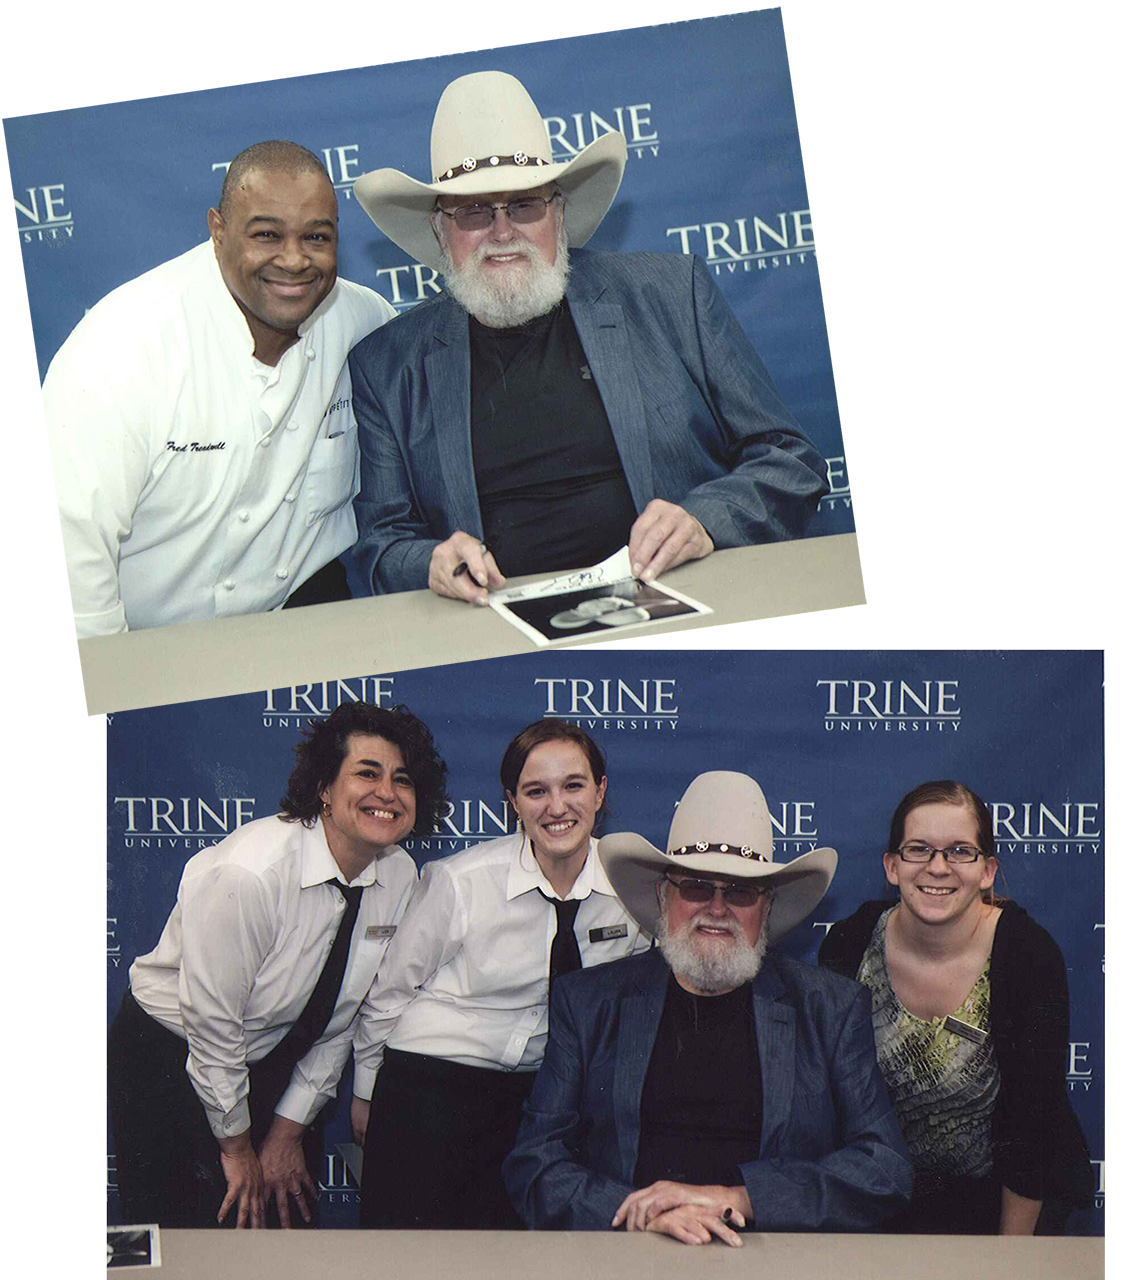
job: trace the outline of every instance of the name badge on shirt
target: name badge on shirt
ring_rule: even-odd
[[[388,939],[394,936],[397,926],[395,925],[373,925],[366,927],[365,940],[373,940]]]
[[[589,942],[594,943],[628,936],[628,927],[625,923],[611,926],[591,929],[589,933]]]
[[[943,1025],[945,1029],[954,1034],[962,1037],[978,1045],[984,1044],[988,1037],[988,1033],[980,1028],[949,1015],[945,1019]]]

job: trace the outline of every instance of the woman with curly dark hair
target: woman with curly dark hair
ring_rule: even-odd
[[[528,726],[507,745],[500,768],[502,787],[519,820],[519,831],[425,864],[418,890],[381,969],[380,981],[362,1010],[355,1042],[353,1121],[357,1139],[364,1147],[360,1226],[388,1228],[516,1229],[521,1226],[502,1184],[501,1166],[513,1143],[525,1099],[545,1051],[552,975],[628,955],[650,944],[613,892],[595,852],[594,827],[604,804],[607,783],[603,753],[583,730],[558,720],[545,719]]]
[[[287,821],[301,821],[307,828],[328,818],[323,794],[338,777],[353,735],[380,737],[397,746],[411,780],[415,797],[415,821],[410,831],[421,836],[432,834],[446,802],[446,765],[437,752],[429,729],[403,706],[387,709],[364,702],[342,704],[326,720],[312,724],[294,750],[297,762],[288,780],[287,792],[280,802],[280,816]]]
[[[334,1091],[349,1054],[355,1020],[417,881],[416,865],[398,843],[412,832],[430,833],[445,801],[446,768],[425,725],[405,709],[347,703],[305,731],[279,814],[250,822],[186,863],[172,914],[154,951],[136,959],[130,970],[130,986],[110,1033],[109,1078],[122,1220],[182,1227],[267,1225],[315,1225],[321,1138],[317,1118]]]
[[[897,901],[871,901],[831,929],[820,950],[818,962],[871,988],[878,1060],[914,1162],[914,1191],[911,1206],[883,1228],[894,1233],[1025,1234],[1059,1231],[1068,1210],[1092,1200],[1089,1152],[1065,1091],[1069,1006],[1064,959],[1053,938],[1013,902],[997,900],[993,887],[998,868],[990,811],[979,796],[957,781],[941,780],[922,784],[902,798],[892,818],[884,865],[887,881],[898,889]]]

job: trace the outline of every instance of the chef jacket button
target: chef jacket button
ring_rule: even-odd
[[[312,361],[316,358],[316,350],[311,346],[306,349],[306,356],[307,360]]]
[[[296,493],[287,493],[284,497],[284,501],[292,503],[296,500]]]
[[[244,509],[238,512],[238,518],[240,521],[245,523],[249,521],[250,517],[250,512]]]
[[[289,575],[289,571],[286,569],[279,569],[275,575],[281,580],[288,579]]]
[[[231,579],[227,579],[222,584],[225,590],[231,591],[235,589],[236,585],[235,581]]]
[[[271,440],[270,436],[265,436],[259,442],[261,447],[269,447]]]

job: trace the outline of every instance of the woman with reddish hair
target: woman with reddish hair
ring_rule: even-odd
[[[899,1116],[914,1165],[914,1197],[907,1211],[884,1228],[895,1233],[1048,1234],[1060,1229],[1069,1209],[1092,1202],[1089,1152],[1065,1091],[1069,1001],[1063,956],[1051,936],[1014,902],[996,900],[993,887],[998,869],[990,812],[978,795],[956,781],[923,783],[905,796],[894,813],[883,861],[887,880],[900,891],[897,902],[870,902],[831,929],[819,953],[820,963],[871,988],[878,1062]]]

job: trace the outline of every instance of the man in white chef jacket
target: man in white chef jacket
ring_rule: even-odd
[[[356,542],[352,500],[358,489],[359,456],[347,356],[354,344],[396,314],[373,290],[337,278],[337,202],[331,181],[317,156],[292,142],[269,141],[247,148],[230,164],[218,205],[207,212],[210,240],[112,291],[89,311],[55,355],[43,387],[76,626],[80,638],[349,597],[340,555]]]

